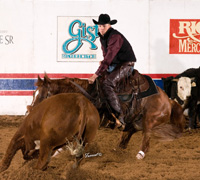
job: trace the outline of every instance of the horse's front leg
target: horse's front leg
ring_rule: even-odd
[[[133,126],[130,130],[129,128],[129,131],[124,131],[121,137],[121,142],[120,140],[119,147],[125,149],[126,149],[129,141],[130,141],[130,139],[135,132],[137,132],[137,131]]]
[[[26,146],[25,147],[21,149],[23,156],[24,160],[31,160],[37,158],[38,158],[39,154],[39,148],[36,148],[36,144],[34,143],[37,142],[29,139],[31,138],[26,138],[25,143]]]
[[[136,156],[136,158],[141,160],[142,159],[144,158],[146,153],[148,152],[149,146],[150,142],[149,144],[150,140],[150,133],[148,132],[144,132],[143,135],[142,144],[140,148],[140,150]]]

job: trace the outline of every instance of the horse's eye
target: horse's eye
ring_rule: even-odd
[[[184,89],[181,85],[180,88],[181,90],[185,90]]]

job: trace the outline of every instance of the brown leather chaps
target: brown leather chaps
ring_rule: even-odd
[[[112,108],[117,114],[115,115],[120,116],[123,114],[119,100],[119,99],[116,94],[114,90],[114,89],[119,82],[126,77],[128,77],[132,72],[134,66],[134,62],[126,62],[121,65],[116,67],[112,72],[108,74],[106,79],[103,82],[103,87],[102,87],[104,94],[106,97],[108,101],[108,102]]]

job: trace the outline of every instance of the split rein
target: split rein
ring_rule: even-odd
[[[79,89],[83,94],[84,95],[85,95],[98,109],[101,103],[102,105],[102,100],[100,95],[99,82],[96,78],[96,83],[97,97],[95,98],[92,96],[83,88],[78,84],[70,80],[68,81],[71,83]]]
[[[115,115],[113,113],[110,107],[110,106],[105,98],[102,98],[100,93],[101,89],[100,90],[99,86],[100,88],[99,81],[100,80],[96,79],[96,83],[97,97],[95,98],[90,95],[86,90],[76,83],[70,80],[69,82],[76,86],[88,99],[92,101],[94,105],[98,108],[100,108],[100,106],[104,103],[105,103],[107,108],[109,112],[113,117],[116,120],[117,119]]]

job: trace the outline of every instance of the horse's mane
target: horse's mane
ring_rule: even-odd
[[[84,79],[74,78],[67,78],[70,80],[76,83],[82,87],[84,89],[88,89],[89,84],[88,80]]]
[[[74,92],[72,93],[78,92],[76,93],[81,93],[80,89],[75,86],[75,85],[71,83],[71,81],[74,82],[79,85],[84,89],[90,91],[92,85],[90,85],[86,79],[73,78],[65,77],[61,79],[50,79],[46,73],[45,72],[44,79],[43,81],[40,77],[38,77],[38,81],[34,84],[39,87],[49,86],[51,91],[53,94],[62,93],[69,93]]]

